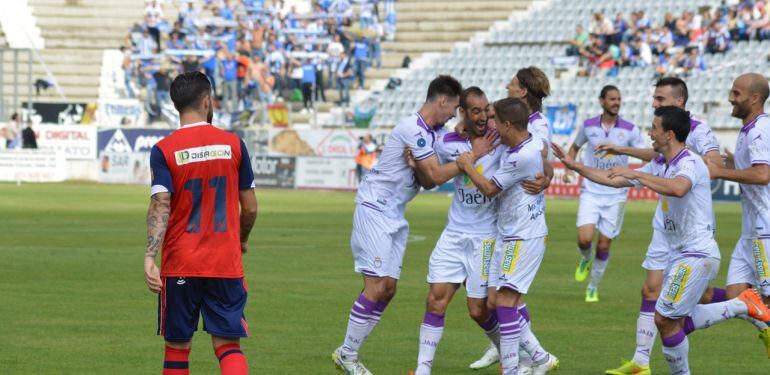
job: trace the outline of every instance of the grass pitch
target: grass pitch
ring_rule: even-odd
[[[69,183],[59,184],[0,184],[0,374],[159,374],[162,366],[163,340],[156,336],[156,298],[144,286],[142,266],[145,240],[146,187]],[[349,307],[362,286],[360,276],[354,273],[349,243],[353,207],[353,193],[258,190],[260,212],[244,262],[250,294],[246,313],[252,336],[242,342],[253,374],[334,374],[330,353],[343,339]],[[583,303],[585,283],[574,282],[573,275],[578,257],[575,247],[576,201],[549,200],[547,218],[550,231],[545,258],[527,299],[533,320],[533,330],[545,347],[561,359],[560,374],[598,374],[633,355],[636,321],[644,272],[640,266],[651,235],[652,202],[628,203],[622,235],[613,243],[610,264],[601,286],[599,304]],[[361,359],[376,374],[404,374],[416,364],[419,330],[427,287],[425,281],[429,254],[445,223],[450,198],[444,194],[421,194],[407,209],[413,236],[408,246],[398,293],[362,350]],[[690,364],[695,374],[770,374],[770,363],[753,327],[737,319],[690,335]],[[435,374],[471,374],[466,365],[479,357],[487,343],[482,331],[468,318],[461,289],[447,312],[446,326],[433,368]],[[740,231],[740,205],[717,203],[717,237],[723,256],[720,274],[712,285],[723,285],[729,257]],[[219,373],[207,334],[199,331],[194,340],[190,369],[197,374]],[[668,373],[658,339],[651,362],[655,373]],[[496,367],[476,373],[497,374]]]

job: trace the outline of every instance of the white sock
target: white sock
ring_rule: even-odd
[[[690,375],[688,360],[689,345],[687,337],[681,330],[674,335],[670,337],[662,339],[663,343],[663,353],[672,375]]]
[[[490,313],[489,318],[483,323],[479,325],[484,331],[491,343],[496,349],[499,354],[500,346],[500,334],[499,325],[496,313],[493,309]]]
[[[350,311],[348,325],[342,349],[343,353],[350,358],[356,359],[360,348],[370,331],[369,324],[370,318],[375,307],[376,303],[367,299],[363,294],[359,294],[358,298],[353,304]]]
[[[517,307],[498,306],[496,309],[498,319],[500,326],[501,337],[500,344],[500,359],[503,369],[503,375],[516,375],[518,371],[518,363],[519,341],[521,332],[519,326],[519,319]]]
[[[444,325],[444,314],[435,314],[426,312],[423,322],[420,327],[418,365],[414,375],[427,375],[431,373],[431,369],[437,347],[442,337]]]
[[[368,337],[379,322],[384,311],[388,304],[388,302],[379,301],[377,302],[368,322],[367,330],[365,335],[364,340]]]
[[[734,317],[740,314],[745,314],[749,311],[745,303],[736,298],[730,300],[723,302],[701,305],[703,304],[696,305],[693,309],[689,317],[685,318],[685,333],[689,333],[693,330],[706,328]]]
[[[643,367],[649,365],[650,358],[652,349],[654,345],[657,333],[657,328],[654,321],[654,310],[656,301],[652,300],[643,300],[637,321],[636,340],[636,350],[632,361]]]
[[[747,321],[753,324],[759,331],[763,331],[764,329],[768,327],[768,324],[757,319],[751,317],[746,314],[737,314],[736,317]]]
[[[528,320],[529,314],[526,309],[526,305],[519,306],[519,323],[521,332],[520,341],[519,361],[523,364],[529,365],[542,363],[548,359],[548,352],[542,347],[537,338],[532,332],[530,324]]]
[[[593,263],[591,267],[591,276],[588,287],[592,289],[598,289],[598,286],[604,274],[608,264],[609,257],[609,253],[607,251],[606,255],[597,255],[594,259]]]
[[[586,249],[582,249],[579,247],[577,248],[580,254],[582,255],[585,260],[590,260],[592,256],[593,251],[593,244]]]

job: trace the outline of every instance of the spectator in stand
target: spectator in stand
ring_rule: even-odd
[[[314,85],[316,84],[316,68],[311,59],[307,58],[301,63],[302,78],[301,76],[301,88],[303,100],[303,111],[305,112],[313,110],[313,97],[312,97]]]
[[[343,52],[340,56],[340,61],[337,68],[336,73],[337,86],[340,99],[339,105],[346,106],[350,105],[350,89],[354,74],[353,67],[353,63],[346,53]]]
[[[157,0],[152,0],[149,4],[145,9],[144,14],[144,20],[146,28],[153,39],[155,43],[156,49],[160,46],[160,30],[159,28],[164,16],[164,14],[161,6]]]
[[[247,78],[249,70],[251,64],[251,60],[248,55],[248,52],[243,50],[239,50],[236,59],[237,63],[236,74],[238,84],[237,87],[237,96],[239,101],[244,99],[246,96],[246,88],[248,84]]]
[[[612,42],[612,44],[616,45],[620,43],[623,39],[623,35],[624,35],[627,29],[627,23],[624,18],[622,13],[619,12],[616,16],[616,18],[613,24],[613,34],[610,38]]]
[[[368,43],[364,35],[360,35],[357,39],[353,51],[353,56],[355,60],[355,72],[358,83],[358,89],[363,89],[365,81],[365,72],[367,67],[368,61]]]
[[[330,87],[336,88],[336,72],[339,64],[341,60],[341,56],[344,52],[344,48],[341,43],[339,35],[335,34],[332,42],[328,46],[326,52],[328,56],[328,62]]]
[[[158,71],[154,72],[153,76],[155,83],[155,93],[157,106],[161,109],[166,103],[170,102],[169,92],[172,79],[171,73],[175,69],[169,64],[163,64]]]
[[[614,33],[613,25],[611,21],[605,17],[603,13],[598,13],[594,13],[593,18],[589,27],[590,32],[597,35],[603,39],[607,43],[611,42],[611,38]]]
[[[371,170],[376,161],[377,155],[376,153],[377,149],[377,145],[373,140],[371,134],[367,134],[364,136],[359,138],[359,142],[355,159],[356,165],[356,173],[358,182],[361,182],[362,178]]]
[[[132,82],[134,74],[134,68],[131,55],[131,50],[121,45],[120,50],[123,56],[121,67],[123,71],[124,77],[124,82],[126,93],[127,98],[135,98],[135,93],[132,86]]]
[[[384,31],[383,27],[377,18],[374,18],[371,28],[373,35],[371,41],[370,49],[369,58],[371,62],[371,66],[375,66],[380,70],[382,66],[382,53],[381,42],[384,35]]]
[[[273,104],[274,102],[274,98],[273,91],[276,83],[274,78],[270,73],[267,65],[263,63],[253,65],[255,66],[252,73],[252,77],[255,81],[256,92],[258,93],[258,98],[260,102],[266,105]]]
[[[576,56],[580,55],[580,50],[584,49],[589,39],[589,34],[583,29],[582,25],[577,25],[575,29],[575,34],[573,38],[568,41],[569,46],[566,52],[567,56]]]
[[[142,58],[146,58],[154,54],[159,50],[154,38],[150,34],[148,29],[144,29],[143,31],[137,47],[138,53]]]
[[[359,16],[359,25],[361,30],[369,29],[373,22],[373,18],[374,2],[371,0],[364,0],[361,4],[361,10]]]
[[[19,139],[20,135],[19,128],[20,124],[19,119],[19,113],[13,113],[10,118],[10,121],[5,125],[4,130],[4,145],[6,149],[10,149],[18,147]]]
[[[720,23],[713,23],[710,27],[707,35],[708,37],[706,45],[706,51],[711,54],[720,53],[724,53],[728,50],[729,46],[729,33],[724,25]]]
[[[704,60],[702,56],[699,52],[697,48],[692,47],[688,50],[686,58],[682,59],[681,67],[683,68],[685,77],[689,76],[695,71],[706,71],[706,66]]]
[[[223,59],[219,63],[219,68],[221,80],[222,93],[225,111],[231,113],[238,109],[238,78],[237,74],[238,62],[235,55],[225,48],[223,48]]]
[[[269,51],[266,62],[268,65],[270,73],[275,81],[275,89],[279,96],[284,96],[284,92],[288,87],[288,83],[286,77],[286,60],[283,54],[277,50],[274,44],[268,44],[268,51]]]
[[[36,140],[36,136],[34,131],[32,128],[32,121],[27,119],[27,126],[22,132],[22,148],[27,149],[37,149],[38,147]]]
[[[319,95],[322,102],[326,102],[325,92],[326,86],[325,88],[324,78],[323,78],[326,62],[323,58],[317,56],[313,58],[313,63],[316,69],[315,74],[315,78],[314,91],[315,101],[319,101]]]
[[[180,37],[180,33],[169,33],[170,37],[167,43],[166,50],[184,50],[185,46],[184,41]],[[184,55],[179,53],[173,54],[167,54],[167,56],[173,63],[177,64],[181,64],[184,57]]]

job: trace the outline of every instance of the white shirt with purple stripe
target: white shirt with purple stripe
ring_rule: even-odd
[[[713,236],[713,208],[712,203],[709,172],[701,157],[685,148],[681,151],[667,164],[662,155],[637,170],[663,178],[674,179],[681,176],[689,180],[692,185],[689,191],[681,198],[660,195],[653,221],[654,229],[661,231],[665,236],[670,249],[684,255],[720,258],[718,247]],[[643,186],[636,180],[629,181],[637,187]]]
[[[550,123],[546,116],[545,116],[540,112],[534,112],[529,115],[528,122],[528,131],[543,140],[546,140],[550,146],[552,138]]]
[[[691,113],[690,117],[691,121],[690,133],[686,139],[686,145],[697,154],[702,156],[711,151],[715,151],[719,152],[720,148],[719,144],[715,135],[707,124],[703,121],[695,117]]]
[[[414,172],[406,163],[404,156],[405,148],[409,148],[417,161],[424,160],[435,155],[434,146],[437,137],[436,130],[429,127],[419,114],[414,114],[400,121],[388,137],[377,163],[364,178],[358,189],[356,197],[356,203],[382,212],[392,218],[403,219],[406,204],[414,198],[421,188],[415,179]]]
[[[461,173],[453,179],[455,194],[449,210],[447,229],[463,233],[478,234],[496,233],[497,229],[497,197],[487,198],[481,193],[465,173]],[[436,143],[435,149],[442,164],[455,161],[462,153],[471,151],[472,147],[470,141],[460,136],[455,132],[450,132],[443,135]],[[476,161],[475,168],[486,178],[492,178],[500,165],[500,159],[508,147],[498,146],[492,153],[488,154]]]
[[[531,135],[517,146],[507,148],[500,161],[500,167],[491,179],[502,191],[497,197],[499,202],[498,213],[498,232],[504,241],[524,240],[542,237],[547,235],[548,231],[545,220],[545,200],[543,192],[535,195],[527,194],[520,183],[526,180],[532,180],[539,173],[543,173],[543,162],[542,151],[545,143],[535,135]]]
[[[740,184],[742,209],[742,225],[741,238],[748,239],[770,238],[770,185]],[[735,149],[734,161],[736,169],[746,169],[758,164],[770,164],[770,118],[763,113],[742,128],[738,136]]]
[[[577,134],[573,144],[579,147],[585,146],[583,163],[595,169],[606,170],[617,166],[628,167],[628,156],[608,153],[598,155],[594,152],[595,148],[601,144],[607,143],[619,146],[626,146],[636,148],[645,147],[645,142],[638,127],[619,116],[613,126],[608,129],[604,128],[601,122],[601,116],[597,116],[585,120]],[[584,178],[580,191],[600,195],[626,195],[629,189],[610,187],[596,183]]]

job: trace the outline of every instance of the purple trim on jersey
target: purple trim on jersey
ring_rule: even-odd
[[[524,240],[520,237],[516,236],[506,236],[508,237],[504,237],[503,240],[504,242],[508,242],[519,241]]]
[[[382,212],[382,210],[377,206],[369,202],[364,201],[364,202],[361,203],[362,206],[373,209],[377,211]]]
[[[461,136],[456,132],[451,132],[446,134],[445,134],[443,138],[443,142],[447,143],[458,142],[465,142],[468,140],[466,139]]]
[[[635,127],[636,126],[632,123],[622,118],[618,117],[618,119],[615,125],[616,128],[632,131]]]
[[[426,312],[424,316],[423,324],[434,327],[443,327],[444,325],[444,321],[445,315],[443,314],[437,314],[429,312]]]
[[[743,126],[740,131],[744,133],[748,133],[749,131],[755,127],[758,120],[767,115],[764,113],[762,113],[749,123]]]
[[[690,126],[690,132],[694,131],[702,122],[698,120],[693,117],[691,117]]]
[[[500,182],[494,177],[493,176],[491,180],[499,189],[504,190],[504,189]]]
[[[707,257],[707,255],[703,253],[693,252],[682,252],[681,255],[686,257],[703,258]]]
[[[435,153],[432,149],[430,150],[424,154],[419,156],[416,156],[414,157],[416,161],[420,161],[425,159],[435,154]]]
[[[653,158],[653,162],[657,163],[658,164],[665,164],[666,162],[665,157],[664,157],[661,155],[654,159]]]
[[[752,165],[770,165],[770,161],[764,160],[752,160]]]
[[[668,347],[674,347],[678,345],[685,340],[686,336],[683,330],[680,329],[678,332],[673,335],[669,337],[661,337],[661,339],[663,346]]]
[[[543,119],[543,115],[539,112],[533,112],[533,113],[529,115],[528,120],[530,123],[534,121],[539,119]]]
[[[593,127],[600,127],[601,122],[600,120],[601,116],[597,116],[597,117],[590,118],[585,120],[584,123],[584,128]]]
[[[647,300],[643,299],[640,308],[640,312],[653,313],[654,313],[655,310],[656,300]]]
[[[516,153],[520,151],[523,146],[532,141],[533,137],[531,133],[530,136],[526,139],[516,146],[511,148],[506,152],[510,154],[512,153]]]
[[[720,152],[719,151],[719,147],[712,147],[707,149],[703,151],[704,155],[709,152],[714,151]]]
[[[416,113],[417,119],[417,125],[421,127],[427,131],[431,132],[433,131],[427,124],[419,113],[420,112]]]
[[[378,277],[378,275],[374,272],[365,269],[361,269],[360,272],[366,276],[374,277]]]
[[[671,166],[675,166],[679,161],[685,157],[691,156],[690,155],[689,151],[685,148],[677,154],[671,161],[669,164]]]

